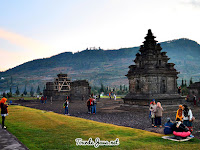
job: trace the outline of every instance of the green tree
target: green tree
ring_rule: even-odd
[[[37,93],[38,94],[40,94],[41,93],[39,85],[38,84]]]
[[[27,95],[26,84],[25,87],[23,94],[26,95]]]
[[[181,87],[184,87],[184,81],[182,77],[182,82]]]
[[[100,92],[104,92],[105,90],[105,89],[102,83],[101,84]]]
[[[12,87],[10,87],[10,93],[12,93]]]
[[[34,94],[33,88],[32,86],[31,89],[30,94],[32,98]]]
[[[120,85],[120,91],[122,91],[122,85]]]
[[[187,81],[185,79],[185,83],[184,86],[187,87]]]
[[[17,94],[15,95],[20,95],[20,93],[17,85],[17,89],[15,93]]]
[[[190,79],[190,85],[193,84],[192,77]]]

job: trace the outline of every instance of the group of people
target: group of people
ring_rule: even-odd
[[[96,98],[95,98],[91,96],[90,97],[87,101],[88,113],[91,114],[96,114],[96,108],[97,102]]]
[[[158,127],[156,126],[162,127],[161,120],[163,110],[164,111],[162,107],[160,102],[157,102],[157,105],[154,98],[150,104],[150,109],[149,107],[150,113],[150,115],[149,115],[151,119],[152,123],[152,127]]]
[[[46,104],[47,100],[47,96],[42,96],[40,99],[42,104]]]
[[[8,114],[8,105],[4,103],[8,100],[4,97],[0,100],[0,103],[1,112],[2,120],[2,129],[6,129],[7,127],[5,125],[5,118]]]
[[[195,119],[193,116],[191,109],[186,105],[179,105],[179,109],[177,110],[176,117],[176,122],[174,123],[173,124],[170,118],[167,118],[167,123],[163,126],[165,126],[164,131],[165,134],[172,134],[172,133],[177,136],[182,137],[190,136],[193,137],[191,134],[193,130],[192,125],[193,120]],[[157,102],[157,105],[154,98],[150,104],[150,109],[149,107],[150,113],[150,115],[152,123],[152,127],[158,127],[156,126],[162,127],[161,120],[163,109],[160,102]]]
[[[116,100],[116,94],[115,94],[112,92],[110,92],[109,95],[110,101],[113,96],[114,100]]]

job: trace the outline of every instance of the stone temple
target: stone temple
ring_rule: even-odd
[[[47,82],[46,85],[46,89],[43,90],[43,93],[45,97],[46,95],[48,99],[61,100],[65,100],[66,98],[66,96],[70,96],[70,98],[72,101],[75,100],[80,100],[84,97],[85,100],[88,99],[91,94],[91,88],[89,85],[88,81],[84,80],[81,80],[71,81],[70,76],[69,78],[67,74],[63,74],[61,73],[57,75],[57,79],[56,77],[53,82]]]
[[[161,52],[162,48],[161,48],[160,44],[158,44],[150,29],[148,31],[147,37],[146,35],[145,40],[141,46],[139,51],[141,51],[136,54],[136,57],[134,61],[136,65],[131,65],[127,75],[126,75],[129,81],[129,93],[125,96],[124,101],[125,103],[136,104],[149,104],[149,102],[153,99],[167,103],[171,103],[178,102],[181,98],[179,94],[177,94],[177,75],[178,73],[174,67],[175,63],[168,63],[169,57],[165,54],[168,52]]]

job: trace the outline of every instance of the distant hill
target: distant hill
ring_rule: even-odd
[[[80,52],[75,53],[67,52],[56,55],[49,58],[39,59],[31,61],[25,63],[8,70],[4,72],[0,72],[0,77],[4,77],[6,79],[0,81],[0,91],[9,90],[11,85],[14,93],[16,90],[17,84],[22,91],[26,83],[28,91],[32,87],[36,90],[37,86],[40,85],[41,91],[47,81],[52,81],[57,74],[61,72],[66,73],[74,80],[81,79],[87,79],[91,85],[100,86],[101,82],[102,84],[111,86],[128,85],[128,81],[125,75],[127,74],[129,65],[134,64],[135,55],[138,51],[140,47],[133,47],[131,48],[123,48],[116,50],[104,50],[100,49],[96,50],[84,50]],[[175,63],[175,67],[180,73],[178,83],[182,78],[187,79],[188,83],[191,76],[193,79],[193,81],[199,81],[200,77],[200,46],[197,42],[184,38],[179,39],[160,43],[163,51],[167,52],[167,56],[170,58],[169,62]]]

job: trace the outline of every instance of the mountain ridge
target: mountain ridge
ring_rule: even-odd
[[[65,52],[52,56],[48,58],[38,59],[26,62],[20,65],[6,71],[0,73],[0,77],[7,78],[7,82],[0,80],[0,90],[7,89],[11,86],[15,88],[18,84],[22,88],[25,84],[34,87],[38,85],[44,86],[45,82],[52,80],[57,74],[61,72],[66,73],[74,80],[81,79],[87,79],[91,85],[100,86],[101,83],[112,86],[118,86],[122,84],[128,85],[128,81],[125,76],[128,70],[128,66],[134,64],[132,60],[136,59],[135,58],[135,54],[139,51],[139,47],[132,47],[128,48],[124,48],[109,50],[97,49],[99,50],[85,50],[78,52],[74,53],[70,52]],[[167,52],[167,56],[170,58],[169,62],[175,63],[175,68],[180,72],[179,77],[179,83],[181,78],[188,79],[192,76],[194,80],[198,81],[200,77],[200,62],[198,58],[200,55],[200,45],[196,42],[192,40],[186,38],[182,38],[169,41],[160,42],[163,52]],[[8,79],[12,77],[13,79],[13,83]]]

